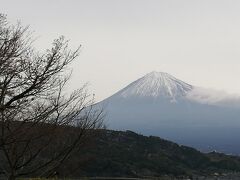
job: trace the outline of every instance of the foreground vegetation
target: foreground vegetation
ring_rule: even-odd
[[[56,170],[58,173],[58,177],[67,177],[71,178],[88,177],[128,177],[139,178],[162,177],[168,178],[169,177],[190,177],[201,176],[205,177],[208,176],[221,175],[225,176],[240,171],[240,160],[238,157],[228,156],[218,153],[214,153],[204,154],[192,148],[178,145],[169,141],[164,140],[160,138],[151,136],[149,137],[137,134],[130,131],[124,132],[120,131],[98,130],[97,135],[98,138],[92,141],[90,146],[85,146],[77,152],[75,152],[74,156]],[[48,158],[48,154],[46,154],[41,158]]]
[[[215,174],[213,173],[222,174],[236,172],[240,172],[240,157],[230,156],[214,152],[206,154],[200,152],[190,147],[182,146],[172,142],[164,140],[158,137],[151,136],[149,137],[137,134],[133,132],[129,131],[124,132],[118,131],[102,130],[98,138],[94,143],[96,147],[85,152],[85,157],[94,158],[94,160],[88,163],[78,171],[79,175],[90,176],[121,177],[156,177],[165,175],[180,176],[188,176],[201,175],[205,176]]]
[[[124,177],[143,179],[188,179],[210,179],[214,178],[223,179],[240,179],[240,157],[228,156],[224,154],[214,152],[206,154],[200,152],[192,148],[178,145],[178,144],[153,136],[143,136],[130,131],[122,132],[124,131],[100,130],[94,130],[97,138],[94,138],[77,151],[75,151],[73,155],[56,169],[55,170],[55,175],[49,176],[49,178],[76,179],[108,179],[105,177],[123,177],[121,178],[109,178],[112,179],[127,179]],[[52,157],[47,151],[41,155],[40,159],[47,159]],[[40,174],[36,174],[31,177],[40,177]],[[84,178],[86,177],[93,177],[91,178]]]

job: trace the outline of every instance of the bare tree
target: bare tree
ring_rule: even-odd
[[[75,91],[70,94],[65,91],[67,83],[71,74],[68,70],[69,64],[79,55],[79,49],[72,51],[68,49],[68,42],[61,37],[53,42],[52,48],[47,50],[43,55],[35,52],[31,45],[31,35],[28,30],[19,24],[13,26],[9,25],[4,15],[0,15],[0,169],[1,173],[11,180],[15,179],[20,176],[29,176],[33,175],[46,176],[50,173],[65,161],[75,149],[79,147],[86,137],[87,137],[93,132],[91,131],[102,127],[102,111],[94,110],[93,105],[93,100],[86,91],[86,86]]]

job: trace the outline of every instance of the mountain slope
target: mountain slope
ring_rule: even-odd
[[[227,156],[223,154],[215,153],[204,154],[192,148],[184,146],[179,146],[178,144],[162,139],[158,137],[150,136],[149,137],[137,134],[131,131],[118,131],[102,130],[99,134],[97,139],[94,142],[95,146],[96,147],[86,151],[89,157],[93,157],[93,161],[88,163],[82,169],[81,174],[87,176],[121,177],[150,177],[166,175],[178,176],[183,175],[187,176],[196,175],[210,175],[214,173],[228,173],[232,171],[236,172],[240,171],[240,161],[239,157]]]
[[[240,109],[222,106],[216,104],[205,103],[191,99],[189,95],[197,88],[166,73],[152,72],[134,82],[110,97],[99,103],[100,106],[103,106],[107,114],[106,121],[109,128],[119,130],[132,130],[143,134],[160,136],[167,139],[177,142],[181,144],[189,145],[204,151],[215,150],[228,153],[240,153],[240,146],[238,142],[240,138],[240,133],[238,133],[238,129],[240,129]]]

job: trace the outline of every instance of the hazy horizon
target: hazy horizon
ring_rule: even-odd
[[[34,31],[34,37],[38,37],[34,44],[40,51],[50,47],[52,40],[63,34],[70,41],[72,48],[76,48],[80,43],[82,46],[81,53],[76,62],[73,64],[74,70],[71,88],[78,88],[86,82],[90,83],[89,90],[95,94],[97,101],[106,98],[135,80],[152,71],[157,71],[166,72],[190,84],[202,87],[222,90],[232,93],[236,93],[240,94],[240,85],[238,82],[240,75],[240,1],[234,0],[229,1],[223,0],[184,0],[180,1],[176,0],[153,0],[149,1],[145,0],[124,0],[120,1],[112,0],[65,1],[61,0],[46,0],[38,1],[24,0],[20,1],[12,0],[0,0],[1,4],[0,10],[7,15],[11,23],[15,23],[19,19],[23,25],[30,25],[30,29]]]

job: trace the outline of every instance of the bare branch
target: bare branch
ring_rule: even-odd
[[[88,94],[85,86],[70,93],[65,93],[67,83],[71,76],[71,71],[68,70],[69,64],[78,57],[80,47],[73,51],[68,49],[68,41],[61,37],[53,42],[52,47],[43,54],[36,53],[32,46],[31,34],[28,27],[22,27],[20,23],[14,26],[9,26],[5,15],[0,14],[0,165],[0,170],[5,172],[8,179],[14,179],[20,176],[27,176],[34,174],[45,176],[58,167],[67,159],[70,157],[71,153],[78,149],[82,143],[90,134],[91,130],[102,128],[103,114],[102,110],[96,110],[93,106],[94,101]]]

